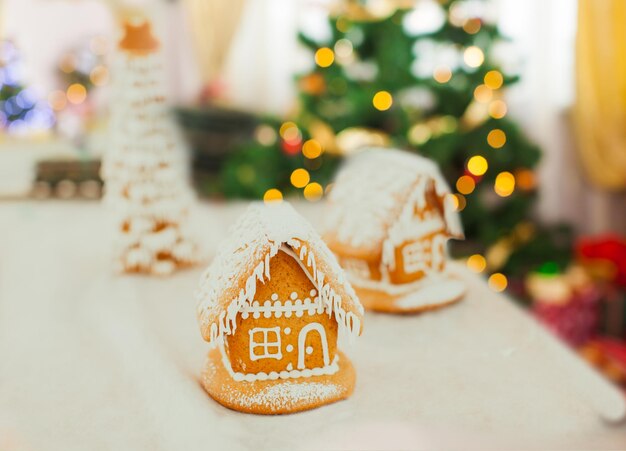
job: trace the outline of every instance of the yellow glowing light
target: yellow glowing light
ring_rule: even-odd
[[[465,49],[463,58],[465,63],[470,67],[475,68],[480,66],[484,61],[484,54],[482,50],[478,47],[475,46],[471,46]]]
[[[324,47],[317,50],[315,54],[315,61],[319,66],[324,68],[330,66],[334,61],[334,52],[330,48]]]
[[[479,254],[474,254],[469,257],[466,262],[467,266],[470,270],[474,272],[479,273],[485,270],[486,266],[486,258]]]
[[[503,147],[506,142],[506,135],[503,130],[498,129],[494,129],[489,132],[487,137],[487,141],[490,146],[497,149]]]
[[[80,104],[84,102],[86,98],[87,94],[86,88],[82,84],[76,83],[69,86],[66,93],[68,101],[73,104]]]
[[[350,28],[350,23],[347,19],[343,17],[339,17],[336,22],[336,26],[337,30],[343,33],[346,33]]]
[[[493,96],[493,92],[487,85],[481,84],[475,88],[474,93],[474,97],[476,101],[482,103],[486,103],[490,102]]]
[[[501,119],[506,115],[507,111],[507,107],[505,102],[501,100],[495,100],[490,103],[489,108],[489,115],[495,119]]]
[[[284,138],[284,135],[286,131],[290,129],[295,128],[297,129],[297,125],[293,122],[288,121],[288,122],[283,123],[279,129],[279,132],[280,136]]]
[[[429,127],[425,124],[417,124],[410,128],[408,135],[409,139],[412,143],[417,145],[421,145],[427,142],[431,137],[431,131]]]
[[[463,29],[466,33],[471,34],[475,34],[479,32],[481,28],[481,23],[480,19],[474,18],[467,20],[463,25]]]
[[[108,81],[109,77],[109,73],[107,68],[103,66],[96,66],[90,73],[90,79],[92,83],[96,86],[100,86],[105,85]]]
[[[535,188],[536,184],[535,174],[529,169],[521,169],[516,171],[515,178],[517,186],[521,189],[525,191],[529,191]]]
[[[458,211],[462,211],[466,206],[467,202],[465,196],[457,193],[452,195],[453,202],[455,210]]]
[[[265,193],[263,199],[265,203],[280,202],[282,201],[283,197],[282,193],[277,189],[273,188],[272,189],[268,189]]]
[[[300,141],[302,136],[300,131],[296,124],[292,122],[286,122],[281,125],[279,132],[280,136],[287,142],[292,143]]]
[[[300,168],[295,170],[291,173],[290,180],[293,186],[297,188],[303,188],[308,184],[310,180],[310,176],[307,170],[302,168]]]
[[[494,273],[489,277],[488,282],[489,287],[493,290],[497,292],[501,292],[506,289],[508,283],[507,279],[505,275],[501,273]]]
[[[390,93],[386,91],[378,91],[374,96],[372,102],[375,108],[381,111],[388,110],[392,105],[393,99]]]
[[[48,96],[48,102],[51,108],[57,111],[64,109],[67,104],[67,100],[65,92],[60,90],[56,90],[51,92]]]
[[[478,155],[475,155],[468,160],[467,167],[470,173],[476,176],[481,176],[485,174],[488,168],[488,164],[487,160],[483,157]]]
[[[313,139],[309,139],[303,144],[302,151],[303,155],[307,158],[311,159],[315,159],[321,155],[323,150],[321,144],[317,140]]]
[[[484,79],[484,83],[490,88],[494,90],[498,89],[502,86],[503,82],[503,77],[500,72],[495,70],[491,70],[485,74]]]
[[[440,84],[446,83],[451,80],[452,74],[451,69],[445,66],[440,66],[435,69],[433,73],[433,77],[437,82],[442,83]]]
[[[310,201],[317,201],[322,198],[323,192],[323,187],[318,183],[315,182],[307,184],[303,192],[305,198]]]
[[[475,182],[473,178],[469,176],[466,175],[459,177],[456,183],[456,187],[459,192],[466,195],[472,193],[475,188]]]
[[[512,173],[506,171],[498,174],[495,181],[494,187],[495,193],[502,197],[506,197],[510,196],[513,192],[515,188],[515,178]]]

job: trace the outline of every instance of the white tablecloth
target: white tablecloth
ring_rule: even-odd
[[[107,213],[98,203],[29,202],[0,204],[0,450],[117,450],[276,449],[521,448],[626,448],[626,426],[611,421],[624,415],[624,400],[617,391],[553,339],[504,296],[492,293],[483,281],[459,268],[470,289],[464,301],[447,309],[418,316],[401,317],[367,313],[363,335],[348,351],[358,372],[355,394],[348,400],[308,412],[285,416],[267,417],[243,414],[221,407],[205,394],[197,381],[207,348],[198,331],[193,295],[202,268],[182,272],[171,278],[116,277],[109,272]],[[206,248],[213,249],[244,205],[202,204],[195,221]],[[296,206],[315,222],[321,210],[309,204]]]

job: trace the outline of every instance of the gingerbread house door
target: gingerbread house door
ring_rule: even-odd
[[[307,364],[307,360],[309,361],[314,360],[319,361],[320,353],[323,361],[323,366],[328,366],[330,363],[327,338],[325,328],[319,323],[313,322],[302,328],[298,337],[298,362],[297,369],[303,369],[308,368],[310,369],[319,365]],[[307,335],[313,335],[309,341],[307,345]]]

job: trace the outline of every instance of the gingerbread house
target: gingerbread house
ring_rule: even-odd
[[[411,153],[392,149],[369,149],[349,160],[337,177],[329,198],[325,239],[338,258],[365,307],[375,310],[391,312],[414,312],[440,306],[458,300],[464,292],[463,284],[448,273],[446,263],[447,258],[446,243],[449,238],[463,238],[463,231],[448,186],[434,162]]]
[[[285,202],[270,205],[252,204],[230,231],[230,239],[222,245],[215,259],[202,277],[198,294],[198,317],[203,337],[214,345],[209,353],[202,379],[205,388],[218,402],[233,409],[256,413],[285,413],[308,409],[350,396],[356,378],[351,363],[337,348],[338,335],[352,337],[361,333],[363,309],[334,256],[310,225]]]

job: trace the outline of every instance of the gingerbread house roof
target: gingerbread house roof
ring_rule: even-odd
[[[257,281],[262,282],[276,276],[271,274],[270,262],[284,244],[289,246],[309,272],[317,287],[321,299],[329,308],[340,326],[352,335],[360,335],[363,308],[332,253],[307,221],[303,218],[286,202],[276,204],[253,203],[230,231],[228,240],[221,245],[213,262],[202,276],[197,294],[198,306],[197,312],[202,334],[207,341],[213,342],[235,332],[237,313],[254,301]]]
[[[436,164],[429,159],[404,151],[380,148],[370,148],[349,159],[338,175],[329,196],[329,206],[326,218],[326,227],[328,240],[338,247],[354,255],[382,252],[383,244],[388,237],[392,228],[405,216],[405,207],[413,202],[425,207],[428,190],[432,187],[437,195],[443,197],[443,218],[447,232],[454,237],[463,237],[463,232],[459,217],[450,196],[444,196],[451,192]]]

